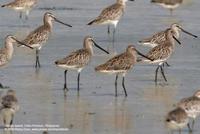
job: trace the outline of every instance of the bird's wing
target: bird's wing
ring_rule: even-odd
[[[165,59],[169,57],[171,52],[171,47],[166,46],[165,44],[160,44],[162,45],[159,45],[150,50],[147,55],[148,58],[155,60]]]
[[[45,26],[41,26],[39,27],[35,30],[30,33],[25,39],[23,42],[24,43],[31,46],[31,45],[36,44],[40,44],[45,43],[48,39],[50,32]]]
[[[90,56],[89,52],[84,49],[80,49],[78,50],[71,53],[71,54],[64,58],[56,61],[57,63],[61,65],[62,64],[64,64],[70,66],[74,66],[81,67],[87,64],[88,64],[89,60],[90,60]]]
[[[166,40],[166,35],[165,31],[161,31],[159,32],[148,38],[146,38],[138,42],[142,43],[146,43],[147,42],[154,43],[158,44],[158,45]]]
[[[126,53],[122,53],[122,54],[116,56],[109,60],[105,63],[96,67],[97,72],[99,70],[129,70],[133,65],[132,63],[135,61],[132,59],[130,59],[126,57]],[[131,61],[131,65],[130,63]]]
[[[123,6],[122,6],[119,4],[114,4],[104,9],[101,13],[98,18],[100,18],[106,20],[112,20],[119,19],[119,17],[121,17],[123,13]]]

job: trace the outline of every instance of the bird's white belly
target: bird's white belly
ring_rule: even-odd
[[[126,72],[126,70],[99,70],[98,72],[102,73],[113,74],[118,74],[116,73],[121,74],[127,73]]]
[[[159,4],[165,8],[169,9],[173,9],[177,8],[180,4],[178,3],[174,5],[168,5],[161,3],[163,4]]]
[[[167,123],[168,127],[171,129],[175,130],[180,129],[186,126],[188,122],[188,119],[186,122],[178,123],[174,121],[171,121]]]
[[[57,66],[66,70],[70,69],[71,70],[75,70],[79,72],[82,72],[80,71],[84,68],[77,68],[77,66],[71,66],[63,64],[64,65],[57,65]]]
[[[145,59],[144,61],[143,59],[144,63],[155,64],[157,64],[162,65],[163,63],[164,62],[168,59],[161,59],[152,61],[148,60]]]
[[[111,24],[115,26],[116,27],[119,21],[117,20],[107,20],[102,23],[103,24]]]
[[[42,44],[33,44],[30,46],[39,50],[42,48]]]
[[[18,11],[22,11],[25,10],[25,7],[14,7],[14,9]]]

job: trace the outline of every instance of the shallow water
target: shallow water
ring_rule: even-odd
[[[0,42],[3,43],[4,37],[8,34],[14,34],[22,39],[30,31],[42,23],[42,16],[46,10],[52,12],[63,21],[73,25],[73,28],[67,28],[56,23],[54,24],[53,33],[47,44],[43,48],[40,54],[40,58],[42,66],[41,69],[36,71],[34,67],[35,59],[35,52],[24,48],[16,48],[13,59],[8,66],[1,69],[0,80],[4,85],[16,90],[20,105],[20,110],[16,115],[14,119],[14,124],[34,124],[38,125],[45,124],[58,125],[62,128],[69,128],[68,132],[48,132],[51,134],[128,134],[165,134],[169,133],[164,124],[164,118],[167,112],[172,109],[174,104],[182,98],[193,94],[195,90],[199,89],[200,68],[199,39],[194,39],[184,34],[181,37],[182,46],[177,46],[176,51],[169,61],[171,67],[165,69],[168,80],[165,84],[161,78],[158,86],[154,86],[154,73],[156,66],[148,65],[136,65],[132,71],[126,76],[126,86],[128,94],[127,98],[124,97],[120,78],[118,83],[119,97],[114,98],[114,82],[115,76],[109,75],[95,74],[94,67],[110,58],[95,48],[95,55],[91,63],[81,72],[81,86],[80,95],[78,98],[76,88],[77,84],[76,80],[77,76],[77,72],[69,71],[68,76],[68,86],[70,90],[65,98],[63,94],[63,70],[58,68],[54,65],[54,61],[65,56],[75,49],[81,48],[83,39],[87,35],[93,36],[98,44],[105,48],[109,45],[105,26],[90,27],[85,25],[97,15],[98,15],[101,9],[115,1],[111,0],[101,0],[97,1],[91,0],[60,0],[57,2],[54,0],[41,0],[38,5],[31,13],[28,21],[19,20],[18,14],[10,10],[0,8],[0,14],[1,18],[0,25]],[[190,0],[186,1],[174,12],[173,16],[169,16],[169,11],[157,5],[153,5],[147,0],[140,0],[133,2],[128,2],[126,12],[118,26],[116,34],[116,48],[118,53],[124,51],[128,43],[134,43],[140,51],[147,52],[147,48],[137,45],[137,41],[167,27],[173,22],[180,22],[186,30],[196,34],[200,33],[199,26],[200,22],[199,11],[200,0]],[[198,127],[200,124],[197,120],[194,133],[200,133]],[[33,132],[27,131],[22,134],[39,134],[43,132]],[[20,134],[23,132],[15,131],[12,134]],[[183,134],[189,133],[185,127]],[[1,0],[2,4],[7,0]]]

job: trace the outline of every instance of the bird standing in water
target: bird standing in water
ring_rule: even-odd
[[[68,90],[67,85],[67,71],[70,70],[77,70],[78,72],[77,82],[78,82],[77,86],[78,92],[79,94],[80,80],[80,74],[82,70],[90,61],[93,55],[93,45],[100,49],[106,53],[109,54],[108,52],[95,43],[95,42],[91,36],[86,36],[84,40],[83,47],[84,48],[75,51],[70,54],[64,58],[60,59],[56,61],[55,62],[55,63],[57,66],[65,69],[64,74],[64,80],[65,82],[64,87],[64,91],[66,91]]]
[[[0,115],[2,116],[3,122],[5,127],[9,127],[13,124],[13,120],[15,113],[19,110],[19,106],[17,97],[16,96],[16,92],[13,90],[8,90],[6,95],[2,97],[2,101],[1,103],[2,105],[0,109]]]
[[[167,33],[170,28],[173,32],[172,32],[174,37],[178,39],[179,39],[180,35],[180,31],[181,31],[195,38],[197,38],[199,37],[183,29],[182,26],[176,23],[174,23],[170,26],[171,27],[166,29],[166,30],[158,32],[152,36],[150,37],[139,41],[138,43],[143,45],[146,46],[154,48],[155,47],[161,44],[164,44],[164,46],[167,39],[168,39],[167,37]],[[164,62],[167,64],[168,67],[170,65],[166,62]]]
[[[2,5],[1,7],[5,7],[10,8],[20,13],[19,18],[20,16],[20,20],[22,17],[22,13],[25,13],[26,14],[25,18],[27,21],[29,13],[32,9],[37,3],[37,0],[16,0],[7,4]]]
[[[151,0],[151,3],[155,3],[161,5],[161,6],[170,10],[170,15],[172,15],[174,9],[180,6],[183,2],[183,0]]]
[[[157,86],[157,77],[158,71],[160,68],[161,72],[161,73],[165,81],[167,81],[166,77],[164,73],[163,65],[171,56],[174,50],[175,45],[175,41],[173,40],[175,40],[180,44],[181,44],[179,40],[175,37],[173,32],[170,28],[169,30],[168,28],[165,42],[162,43],[150,50],[146,56],[151,59],[153,59],[153,61],[151,61],[147,59],[141,60],[144,62],[151,64],[158,64],[158,67],[156,68],[155,75],[155,83]]]
[[[108,24],[108,36],[110,33],[110,25],[113,25],[114,27],[113,32],[113,36],[112,43],[113,51],[115,51],[114,45],[115,41],[115,33],[117,25],[120,19],[124,13],[125,8],[126,6],[126,2],[129,1],[135,1],[133,0],[116,0],[118,1],[114,4],[110,6],[109,6],[102,11],[99,16],[87,24],[90,25],[103,25]]]
[[[131,70],[136,63],[137,62],[137,58],[136,54],[138,54],[150,60],[152,60],[151,59],[147,57],[138,51],[133,45],[129,45],[124,53],[118,55],[112,58],[103,64],[100,65],[95,68],[95,71],[98,72],[109,74],[116,74],[115,83],[115,95],[117,98],[117,85],[118,75],[120,75],[120,73],[123,77],[122,82],[122,86],[124,90],[125,96],[126,97],[128,95],[126,91],[125,84],[125,76],[128,71]]]
[[[37,28],[28,35],[22,42],[36,49],[36,59],[35,68],[40,68],[39,53],[42,47],[47,41],[52,30],[53,25],[53,21],[55,21],[68,27],[72,27],[72,26],[61,21],[56,18],[52,13],[47,12],[44,14],[43,23],[45,23],[41,26]]]
[[[5,43],[4,47],[0,49],[0,67],[2,67],[8,64],[9,62],[12,58],[14,50],[13,44],[16,43],[23,45],[32,49],[33,49],[32,47],[28,46],[25,44],[17,40],[14,36],[10,35],[8,35],[5,39]],[[4,88],[2,84],[0,82],[0,88]]]

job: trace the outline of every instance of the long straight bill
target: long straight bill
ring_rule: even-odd
[[[108,54],[109,54],[109,52],[102,48],[98,45],[97,44],[93,39],[92,41],[96,47]]]
[[[72,26],[68,24],[61,21],[54,17],[54,20],[59,23],[69,27],[73,27]]]
[[[137,50],[135,51],[141,56],[149,60],[153,61],[154,60],[146,56]]]
[[[198,36],[191,33],[187,31],[182,28],[180,28],[181,30],[182,31],[187,34],[196,38],[198,38]]]
[[[13,37],[12,37],[17,43],[21,44],[20,47],[22,45],[27,47],[31,49],[33,49],[33,47],[29,46],[22,42],[18,40]]]
[[[173,37],[176,41],[177,43],[181,45],[181,43],[174,35]]]

